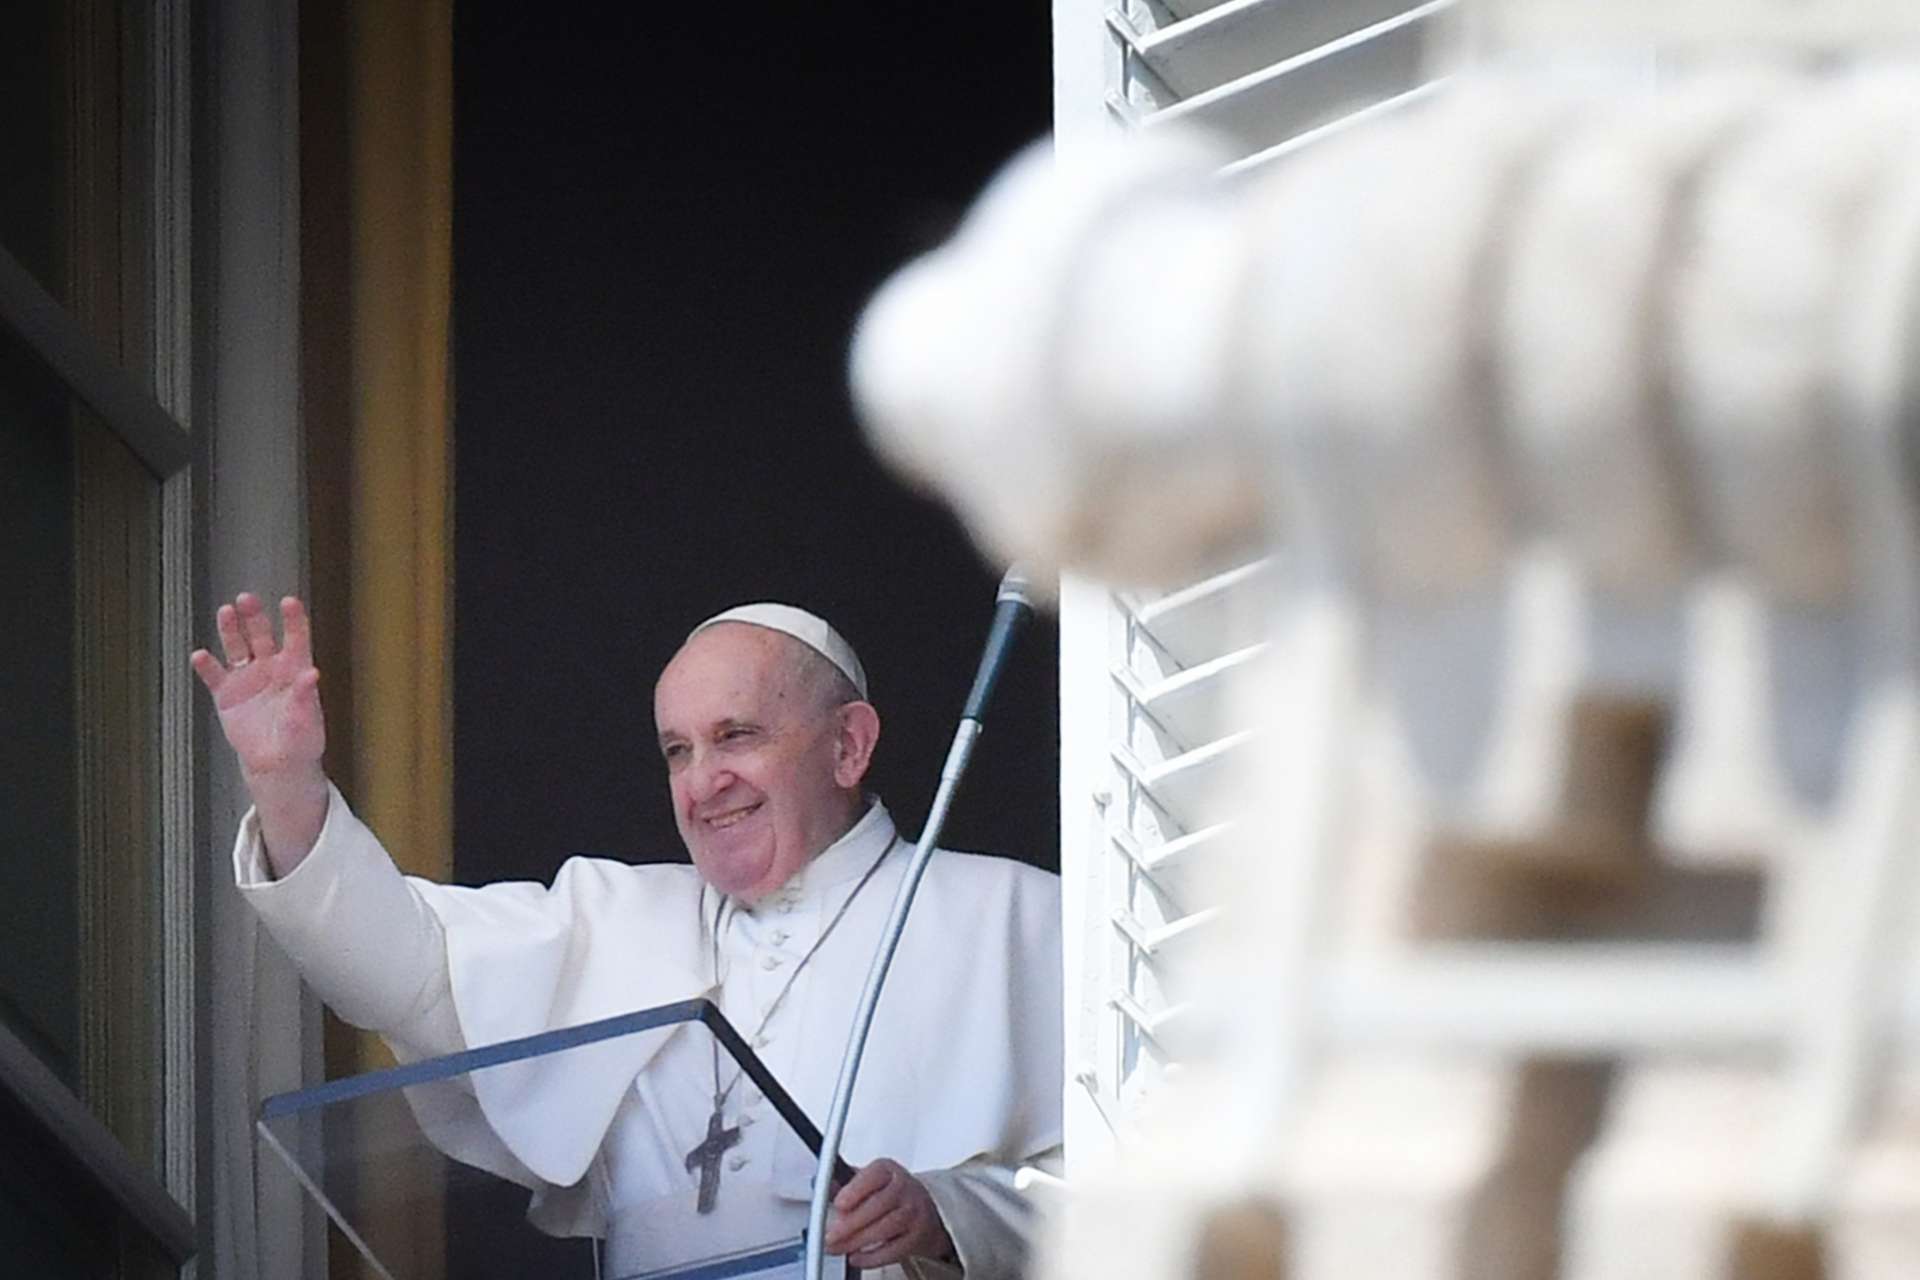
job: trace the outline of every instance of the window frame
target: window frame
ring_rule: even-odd
[[[158,512],[154,607],[144,626],[160,666],[155,734],[141,747],[157,752],[157,804],[152,813],[159,893],[153,916],[160,967],[149,990],[158,1004],[158,1133],[164,1167],[157,1173],[132,1154],[99,1117],[9,1029],[0,1025],[0,1103],[51,1151],[73,1184],[177,1270],[202,1252],[194,1207],[204,1206],[208,1175],[210,1077],[204,964],[210,877],[195,852],[207,813],[206,782],[197,764],[199,733],[186,659],[205,588],[206,515],[195,494],[205,446],[184,424],[192,401],[195,342],[192,249],[196,177],[192,165],[195,52],[205,42],[204,10],[185,0],[152,0],[120,48],[144,93],[119,144],[139,161],[124,167],[145,215],[138,245],[152,275],[139,315],[153,391],[132,374],[0,243],[0,326],[19,339],[58,384],[127,447],[153,481]]]

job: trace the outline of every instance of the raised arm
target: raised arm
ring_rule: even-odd
[[[451,995],[444,934],[436,916],[404,880],[379,842],[340,800],[335,808],[326,861],[298,879],[288,879],[309,856],[328,827],[332,792],[321,766],[325,732],[308,616],[301,601],[291,596],[280,601],[283,637],[277,644],[269,610],[257,596],[245,592],[219,610],[216,621],[224,662],[203,649],[191,655],[193,669],[209,690],[256,810],[258,840],[273,880],[260,876],[256,854],[235,857],[240,894],[333,1011],[354,1025],[381,1032],[405,1061],[465,1047]],[[252,838],[243,826],[239,844],[245,849]]]
[[[225,662],[203,648],[191,654],[192,667],[213,697],[225,737],[238,758],[243,779],[257,811],[268,862],[277,878],[289,875],[311,851],[326,821],[329,793],[321,762],[325,744],[324,719],[318,689],[320,674],[312,660],[310,620],[301,601],[291,595],[281,601],[284,639],[276,645],[273,624],[263,601],[250,593],[241,593],[232,605],[221,606],[215,619]]]

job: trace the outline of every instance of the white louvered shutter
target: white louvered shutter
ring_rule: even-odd
[[[1222,689],[1259,651],[1268,560],[1249,561],[1162,595],[1129,594],[1084,581],[1067,581],[1062,590],[1062,851],[1067,923],[1067,1140],[1072,1162],[1102,1157],[1183,1052],[1183,1003],[1177,977],[1182,946],[1212,920],[1214,906],[1197,895],[1191,872],[1220,847],[1233,815],[1208,808],[1222,776],[1250,738],[1250,725],[1234,719]],[[1181,121],[1228,137],[1239,155],[1229,173],[1268,165],[1359,118],[1393,109],[1431,91],[1454,36],[1450,1],[1366,0],[1123,0],[1057,0],[1054,8],[1056,140],[1064,151],[1111,130],[1151,130]]]

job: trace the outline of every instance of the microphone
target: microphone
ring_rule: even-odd
[[[848,1044],[822,1136],[809,1210],[804,1273],[806,1280],[820,1280],[823,1275],[825,1223],[831,1194],[831,1181],[838,1158],[850,1102],[874,1013],[923,873],[933,853],[974,744],[982,731],[985,710],[1017,637],[1033,614],[1030,578],[1018,564],[1007,571],[997,592],[995,612],[981,661],[921,835],[902,878],[855,1014]]]
[[[1034,616],[1030,577],[1022,564],[1015,564],[1007,571],[998,588],[995,611],[980,664],[961,718],[983,724],[984,712],[1019,633]]]

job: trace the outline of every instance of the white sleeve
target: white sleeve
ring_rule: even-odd
[[[444,931],[439,919],[414,892],[372,832],[352,812],[337,789],[329,783],[329,807],[321,835],[309,855],[284,879],[272,878],[254,810],[243,818],[234,848],[234,873],[240,894],[325,1003],[345,1021],[384,1035],[403,1059],[436,1056],[466,1048],[453,1003]]]
[[[1013,1187],[1015,1168],[974,1159],[954,1168],[916,1173],[927,1188],[954,1243],[961,1271],[969,1280],[1016,1280],[1027,1273],[1032,1206],[1025,1195]],[[1023,1163],[1055,1173],[1062,1165],[1062,1147],[1056,1146]]]

